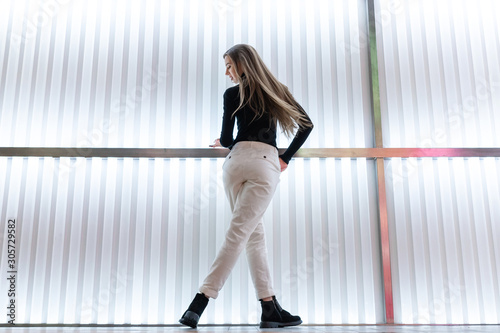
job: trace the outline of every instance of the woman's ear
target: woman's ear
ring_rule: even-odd
[[[238,75],[241,77],[244,76],[245,69],[243,65],[242,64],[238,64],[236,67]]]

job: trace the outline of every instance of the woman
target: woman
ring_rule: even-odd
[[[211,147],[227,146],[230,150],[223,165],[223,182],[233,215],[225,240],[211,268],[198,293],[180,320],[182,324],[195,328],[210,298],[217,298],[218,294],[234,266],[241,252],[245,247],[251,274],[257,296],[262,305],[261,328],[272,328],[299,325],[302,321],[299,316],[294,316],[282,309],[276,299],[272,286],[268,262],[262,218],[274,194],[281,173],[286,169],[291,158],[307,139],[313,127],[311,120],[284,85],[277,80],[265,65],[254,48],[248,45],[240,44],[229,49],[223,56],[226,67],[226,73],[232,81],[238,85],[227,89],[224,95],[224,110],[221,135]],[[298,126],[297,134],[284,154],[279,155],[276,143],[277,122],[287,135],[291,135]],[[236,117],[238,127],[237,137],[233,140],[233,132]]]

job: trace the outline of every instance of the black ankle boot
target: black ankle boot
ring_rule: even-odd
[[[260,328],[275,328],[289,326],[295,326],[300,324],[303,322],[299,316],[293,316],[288,312],[282,309],[280,305],[274,295],[272,301],[265,301],[261,300],[262,312]]]
[[[179,321],[181,324],[192,327],[192,328],[196,328],[200,317],[207,305],[209,300],[204,294],[198,293],[193,300],[187,310]]]

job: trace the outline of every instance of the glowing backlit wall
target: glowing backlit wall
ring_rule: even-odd
[[[253,44],[271,69],[309,113],[316,126],[304,148],[373,148],[374,126],[371,107],[366,0],[334,0],[184,0],[157,1],[121,0],[0,1],[0,147],[57,147],[206,148],[220,133],[223,91],[232,84],[224,76],[223,52],[239,42]],[[222,241],[231,215],[221,185],[221,159],[173,159],[0,157],[0,272],[7,273],[7,219],[15,219],[18,270],[16,323],[175,324],[190,302]],[[394,158],[385,160],[395,323],[500,323],[500,289],[498,271],[500,254],[498,158]],[[495,0],[427,0],[409,1],[369,0],[374,2],[379,76],[383,147],[499,147],[500,36],[499,3]],[[275,288],[282,305],[311,324],[383,323],[385,318],[379,237],[378,205],[375,160],[363,158],[293,159],[264,218]],[[243,255],[218,299],[210,305],[200,323],[258,323],[260,312]],[[7,304],[8,280],[0,279],[0,303]],[[281,135],[277,145],[286,147],[289,141]]]
[[[231,216],[222,185],[222,159],[117,159],[113,158],[73,159],[74,168],[68,173],[59,167],[65,164],[64,158],[0,158],[0,196],[2,221],[14,217],[17,222],[17,323],[175,324],[191,301],[222,243]],[[277,192],[264,218],[271,268],[277,294],[282,303],[309,323],[374,323],[383,321],[376,196],[374,160],[316,159],[307,160],[297,159],[282,176]],[[243,254],[218,299],[210,304],[200,323],[246,323],[257,324],[260,320],[260,307],[255,294],[244,255]],[[2,271],[7,272],[5,244],[6,225],[2,223]],[[7,279],[1,279],[0,290],[8,290]]]
[[[400,1],[378,0],[376,4],[378,39],[378,56],[379,60],[384,147],[500,147],[500,114],[498,110],[500,106],[500,26],[499,20],[500,2],[492,0],[469,1],[465,0],[453,1],[449,0],[437,1],[428,0]]]
[[[500,158],[453,158],[421,159],[411,158],[386,160],[387,174],[388,211],[390,222],[392,271],[394,291],[395,321],[400,323],[475,324],[494,324],[499,322],[500,298],[500,278],[499,274],[500,234]],[[400,178],[400,170],[405,170],[408,177]]]
[[[195,0],[183,1],[53,0],[44,2],[25,0],[21,1],[4,1],[0,16],[0,54],[2,66],[0,76],[0,146],[68,147],[126,147],[139,148],[166,147],[185,148],[206,147],[219,135],[222,116],[222,95],[232,82],[224,76],[225,68],[222,54],[236,43],[249,43],[257,49],[268,66],[288,87],[315,121],[315,129],[305,147],[372,147],[372,125],[369,104],[369,79],[367,75],[368,51],[359,47],[359,42],[366,30],[365,1],[291,1]],[[282,137],[280,142],[283,147],[289,143]]]
[[[311,117],[316,127],[304,147],[373,147],[367,49],[359,44],[367,30],[365,1],[289,1],[209,0],[163,1],[113,0],[3,1],[0,16],[0,146],[11,147],[206,148],[220,134],[223,92],[232,84],[224,75],[223,52],[240,41],[254,45],[272,71],[286,84]],[[9,218],[17,220],[18,262],[17,323],[175,324],[188,306],[223,240],[230,213],[221,184],[221,159],[152,159],[82,158],[0,157],[1,273],[6,272],[6,223]],[[384,319],[380,265],[374,160],[361,159],[295,159],[287,170],[265,218],[270,259],[276,290],[283,305],[302,316],[305,323],[381,323]],[[210,305],[200,323],[259,323],[260,312],[243,255],[218,299]],[[7,280],[0,279],[1,302],[6,301]],[[289,141],[281,135],[278,146],[286,147]]]
[[[393,158],[385,160],[388,211],[390,232],[395,321],[399,323],[478,324],[500,323],[500,280],[498,270],[500,266],[500,205],[499,158]],[[375,0],[380,81],[384,147],[418,147],[423,148],[454,147],[500,147],[500,27],[500,2],[491,0],[395,1]]]

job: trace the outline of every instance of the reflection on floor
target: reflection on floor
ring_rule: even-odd
[[[60,327],[6,326],[0,327],[0,331],[7,333],[9,332],[18,333],[22,332],[35,333],[57,333],[61,332],[80,333],[118,333],[122,332],[127,333],[153,333],[160,332],[177,333],[198,332],[208,333],[212,332],[217,333],[229,331],[232,332],[289,332],[300,333],[311,332],[318,333],[322,332],[373,333],[405,333],[430,332],[434,333],[463,332],[500,332],[500,325],[392,325],[348,325],[326,326],[310,326],[303,325],[299,326],[282,329],[259,329],[258,326],[201,326],[196,329],[192,329],[182,326],[147,326],[107,327],[103,326],[97,327]]]

